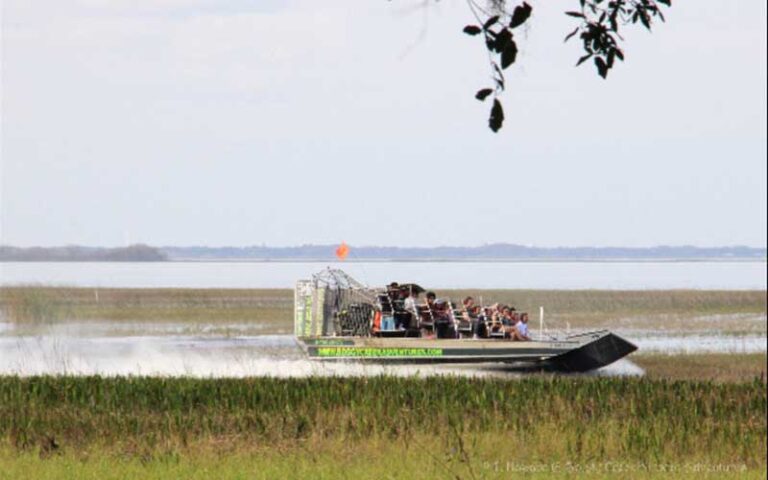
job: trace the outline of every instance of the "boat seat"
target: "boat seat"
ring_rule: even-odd
[[[407,329],[413,325],[413,313],[406,311],[394,311],[395,324],[403,326]]]
[[[381,307],[382,314],[391,315],[393,312],[393,306],[392,301],[388,294],[379,294],[378,297],[378,301]]]
[[[434,318],[432,313],[428,305],[418,305],[417,309],[419,321],[419,327],[434,330]]]
[[[456,319],[457,329],[459,335],[463,337],[470,337],[474,335],[474,332],[471,323],[466,321],[462,317]]]

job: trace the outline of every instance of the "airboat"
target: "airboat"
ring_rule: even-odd
[[[385,364],[410,363],[500,363],[509,369],[582,372],[604,367],[634,352],[638,347],[607,329],[573,334],[543,329],[543,308],[538,332],[533,333],[530,341],[514,341],[498,336],[478,337],[462,331],[457,319],[453,338],[439,338],[434,335],[434,324],[430,324],[430,310],[426,305],[420,306],[418,318],[406,327],[395,328],[387,319],[399,314],[387,288],[377,289],[362,284],[341,270],[329,268],[307,279],[297,281],[295,292],[295,333],[298,343],[310,359],[321,361],[349,361]],[[419,287],[415,284],[407,284],[410,288]]]

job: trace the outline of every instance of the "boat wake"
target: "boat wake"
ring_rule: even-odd
[[[237,329],[227,329],[235,335],[209,332],[205,329],[186,334],[182,325],[160,325],[148,331],[147,325],[120,325],[104,322],[93,322],[86,324],[53,324],[31,330],[0,321],[0,375],[147,375],[158,376],[227,377],[267,376],[280,377],[337,376],[372,376],[381,375],[414,376],[452,375],[477,377],[482,376],[513,378],[523,376],[502,364],[484,364],[462,365],[458,364],[382,365],[351,362],[320,362],[307,359],[292,335],[248,335]],[[758,353],[766,351],[765,334],[733,336],[719,334],[671,335],[648,331],[627,331],[621,334],[638,346],[643,353],[689,354],[694,353]],[[644,374],[643,369],[626,358],[582,376],[639,376]]]
[[[474,377],[487,376],[513,378],[523,376],[518,372],[512,372],[502,364],[446,365],[382,365],[353,362],[320,362],[307,359],[291,335],[271,335],[242,337],[162,336],[81,337],[77,336],[0,336],[0,374],[25,376],[40,375],[95,375],[112,376],[135,375],[182,377],[240,377],[261,376],[284,377],[335,376],[375,376],[379,375],[412,376],[453,375]],[[625,359],[590,374],[604,376],[642,375],[643,371],[632,362]]]

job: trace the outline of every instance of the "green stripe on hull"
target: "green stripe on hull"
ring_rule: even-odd
[[[568,350],[555,349],[519,348],[514,350],[506,349],[439,348],[380,347],[319,346],[309,346],[308,351],[309,356],[315,358],[391,358],[464,357],[505,358],[522,358],[534,356],[547,357],[563,353]]]
[[[317,347],[314,352],[310,348],[310,355],[314,354],[315,356],[323,358],[343,357],[348,358],[393,358],[406,357],[410,358],[417,357],[441,357],[443,354],[443,349],[437,348],[407,348],[385,347]]]

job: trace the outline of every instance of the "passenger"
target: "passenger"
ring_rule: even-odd
[[[509,306],[504,306],[502,310],[502,314],[501,321],[504,329],[505,337],[510,339],[514,339],[516,330],[515,325],[517,321],[514,317],[513,312],[514,308],[510,308]]]
[[[390,300],[393,310],[397,309],[399,305],[401,305],[402,301],[400,297],[400,288],[398,282],[392,282],[387,288],[387,294]]]
[[[430,322],[434,322],[436,315],[436,307],[435,303],[437,299],[435,292],[431,291],[426,293],[426,304],[428,316]]]
[[[505,326],[509,326],[511,320],[510,315],[510,310],[508,306],[504,305],[500,305],[499,309],[500,315],[500,319],[501,323]]]
[[[510,318],[511,324],[512,326],[516,326],[519,321],[519,315],[515,307],[511,307],[510,310]]]
[[[436,299],[436,295],[434,292],[430,291],[426,293],[426,303],[430,310],[430,311],[434,312],[435,306],[434,306]]]
[[[503,322],[503,314],[502,307],[497,303],[487,308],[487,318],[486,322],[488,325],[489,334],[495,333],[502,332],[506,335]]]
[[[416,318],[418,315],[418,308],[417,310],[419,292],[415,291],[412,292],[408,289],[404,289],[403,295],[405,299],[404,302],[404,309],[409,312],[411,312]]]
[[[443,300],[435,300],[435,326],[436,334],[438,339],[455,338],[456,334],[453,323],[453,319],[447,302]]]
[[[499,317],[500,313],[500,304],[498,303],[494,303],[487,309],[490,317]]]
[[[396,329],[403,330],[410,328],[412,324],[412,319],[417,317],[416,307],[410,291],[408,288],[401,288],[399,291],[399,299],[395,303],[396,306],[395,311],[395,319]]]
[[[515,340],[526,341],[530,341],[531,339],[529,335],[528,326],[528,321],[529,321],[527,313],[523,313],[520,317],[520,321],[515,325],[516,331],[516,336]]]
[[[426,303],[422,305],[417,305],[419,325],[421,332],[421,337],[428,338],[433,338],[435,330],[434,331],[436,312],[435,302],[436,300],[436,294],[431,291],[426,293]]]
[[[479,319],[480,311],[480,307],[476,305],[473,297],[467,295],[462,302],[462,309],[461,316],[463,321],[468,324],[473,337],[475,339],[479,338],[482,333],[479,328],[480,323]]]
[[[485,327],[485,316],[482,308],[478,305],[474,305],[469,310],[467,316],[472,334],[474,339],[486,337],[487,335],[487,330]]]
[[[462,316],[464,316],[465,320],[469,321],[469,315],[470,311],[474,308],[475,305],[474,298],[470,296],[468,296],[463,300],[462,305]]]
[[[410,315],[410,319],[409,326],[413,327],[419,324],[419,312],[418,308],[419,302],[419,292],[416,290],[406,289],[408,288],[404,289],[404,310]]]

